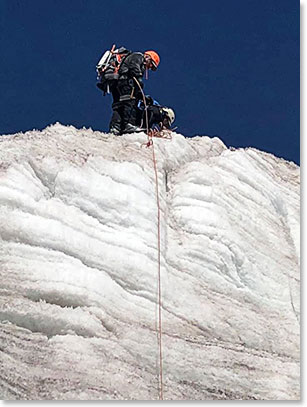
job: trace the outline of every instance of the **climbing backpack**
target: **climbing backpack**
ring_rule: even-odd
[[[110,88],[115,85],[117,80],[119,76],[118,71],[122,62],[127,56],[131,54],[131,51],[123,47],[116,49],[114,44],[112,48],[113,49],[105,51],[98,63],[96,67],[97,75],[97,87],[103,91],[105,96],[106,93],[110,93]]]

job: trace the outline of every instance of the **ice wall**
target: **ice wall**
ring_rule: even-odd
[[[157,286],[157,208],[152,149],[143,146],[147,136],[139,134],[118,137],[86,129],[77,129],[57,123],[42,130],[0,137],[0,391],[3,399],[52,400],[153,400],[158,398]],[[172,141],[155,139],[161,210],[162,301],[164,398],[170,400],[245,399],[290,400],[299,399],[299,170],[295,164],[254,149],[227,149],[219,138],[199,137],[189,139],[174,133]]]

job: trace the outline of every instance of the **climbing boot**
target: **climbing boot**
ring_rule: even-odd
[[[121,131],[120,126],[114,126],[110,127],[109,133],[113,134],[114,135],[121,135]]]
[[[129,123],[127,123],[123,131],[123,133],[130,133],[143,132],[146,130],[142,128],[131,124]]]

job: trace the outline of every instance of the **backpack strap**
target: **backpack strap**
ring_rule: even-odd
[[[115,68],[114,72],[117,74],[119,70],[121,65],[129,55],[133,54],[132,53],[131,51],[127,51],[129,52],[121,58],[120,61],[117,62],[119,62],[117,67]]]

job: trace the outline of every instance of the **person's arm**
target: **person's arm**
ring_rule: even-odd
[[[135,77],[140,83],[142,86],[142,80],[145,70],[144,62],[144,58],[143,54],[139,53],[132,54],[129,63],[129,69],[130,75],[131,77]]]

